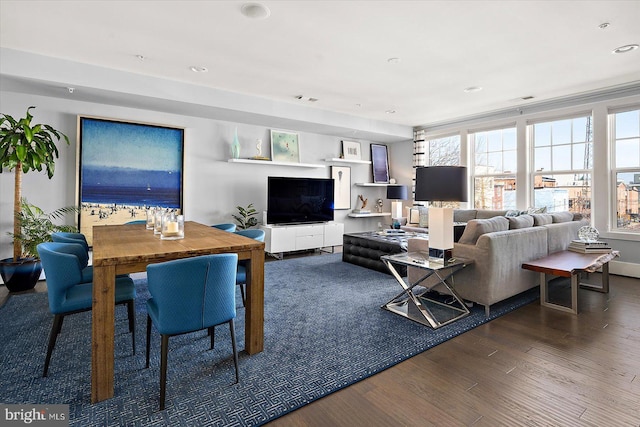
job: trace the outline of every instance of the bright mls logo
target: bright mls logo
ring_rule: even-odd
[[[5,421],[0,424],[4,426],[33,425],[45,425],[48,427],[69,426],[69,405],[8,405],[0,404],[0,421]]]

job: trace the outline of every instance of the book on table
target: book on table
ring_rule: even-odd
[[[577,241],[573,240],[569,245],[568,250],[579,253],[610,253],[613,249],[605,242],[587,242]]]

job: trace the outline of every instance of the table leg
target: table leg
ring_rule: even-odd
[[[590,284],[584,283],[580,283],[580,287],[584,289],[605,293],[609,293],[609,262],[603,264],[601,268],[602,272],[601,280],[602,280],[601,286]]]
[[[114,391],[114,356],[115,290],[115,266],[110,265],[106,266],[94,266],[92,321],[92,360],[91,383],[91,402],[95,403],[113,397]]]
[[[540,274],[540,304],[543,306],[574,314],[578,314],[578,274],[571,274],[571,306],[567,307],[562,305],[549,302],[549,291],[546,273],[542,272]]]
[[[264,345],[264,250],[262,248],[251,251],[251,258],[247,263],[248,272],[247,276],[245,310],[245,351],[249,354],[254,354],[263,351]]]

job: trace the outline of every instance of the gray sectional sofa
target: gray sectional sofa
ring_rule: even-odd
[[[484,306],[486,315],[489,315],[491,305],[539,285],[539,274],[521,268],[522,263],[546,256],[551,253],[566,250],[570,242],[577,237],[579,228],[589,224],[579,216],[569,212],[530,214],[514,216],[504,216],[508,211],[470,210],[455,210],[453,220],[467,222],[464,231],[454,245],[453,257],[473,260],[472,264],[453,275],[453,287],[462,298]],[[404,229],[408,231],[425,231],[425,228],[408,225]]]

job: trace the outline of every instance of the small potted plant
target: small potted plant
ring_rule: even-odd
[[[255,217],[258,213],[253,206],[253,204],[249,204],[246,208],[239,206],[236,207],[238,211],[238,215],[232,215],[234,219],[238,222],[238,228],[243,229],[247,229],[254,226],[259,223]]]
[[[33,288],[39,277],[42,269],[38,256],[37,249],[38,244],[52,241],[51,234],[55,232],[78,232],[77,227],[68,225],[58,225],[53,221],[63,219],[68,213],[75,213],[79,210],[74,206],[71,206],[57,209],[50,213],[46,213],[40,208],[29,203],[26,199],[21,199],[21,211],[19,214],[19,220],[21,224],[21,229],[20,234],[8,233],[21,247],[21,259],[28,259],[34,261],[28,263],[29,280],[13,280],[9,277],[2,276],[9,291],[14,292],[26,290]]]
[[[32,124],[31,106],[27,109],[25,117],[18,120],[7,114],[0,113],[0,167],[15,171],[14,190],[14,221],[13,236],[23,236],[22,219],[22,174],[32,171],[41,171],[45,169],[50,180],[53,176],[55,169],[55,160],[59,155],[56,143],[63,139],[69,144],[69,139],[65,134],[46,124]],[[0,273],[7,288],[24,290],[34,287],[37,279],[31,284],[21,284],[20,280],[23,270],[27,279],[33,280],[35,273],[33,264],[39,265],[39,260],[22,254],[23,246],[20,238],[14,238],[13,249],[13,257],[0,260]]]

